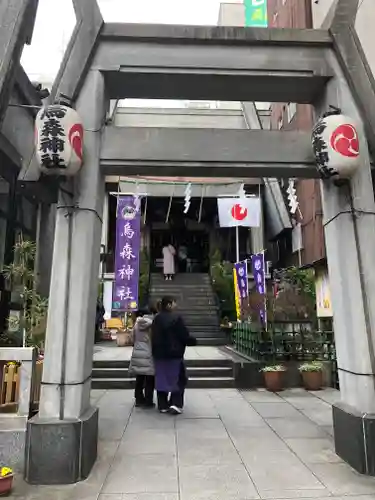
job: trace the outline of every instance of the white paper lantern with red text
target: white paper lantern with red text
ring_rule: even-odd
[[[67,176],[71,177],[78,173],[83,163],[83,127],[82,122],[77,112],[72,108],[59,104],[54,104],[40,110],[36,118],[35,129],[36,153],[37,158],[40,168],[43,173],[48,175]]]
[[[322,178],[327,179],[331,178],[336,179],[350,179],[361,165],[358,125],[353,119],[340,113],[330,114],[326,114],[317,123],[313,128],[312,137],[312,143],[318,170]]]

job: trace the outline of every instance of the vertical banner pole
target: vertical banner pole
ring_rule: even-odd
[[[236,225],[236,258],[236,262],[239,262],[240,258],[239,256],[240,252],[239,245],[239,227],[240,226]]]

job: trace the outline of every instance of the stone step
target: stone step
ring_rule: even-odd
[[[194,316],[182,315],[182,317],[184,321],[187,326],[195,327],[199,327],[199,325],[206,326],[215,327],[217,330],[219,327],[219,322],[217,317],[215,316],[208,316],[204,318],[202,318]]]
[[[190,334],[197,339],[199,347],[200,346],[208,345],[204,342],[209,339],[215,339],[220,340],[224,342],[225,341],[226,343],[226,337],[221,335],[214,331],[207,330],[203,331],[195,331],[192,329],[190,329]],[[222,345],[224,344],[220,344],[218,345]]]
[[[217,306],[217,302],[214,296],[207,295],[205,296],[197,295],[185,296],[174,294],[170,294],[177,302],[180,308],[186,307],[190,307],[193,305],[199,306],[200,305],[206,305]],[[151,293],[149,296],[150,300],[156,301],[161,299],[159,298],[169,294],[159,294]]]
[[[163,290],[175,290],[173,291],[185,290],[189,291],[191,290],[198,289],[202,291],[212,291],[212,287],[210,283],[204,284],[200,283],[182,284],[172,282],[156,283],[150,282],[150,289]]]
[[[211,281],[211,276],[207,273],[178,273],[174,275],[174,281],[184,282],[199,281]],[[152,273],[151,276],[151,280],[154,281],[165,281],[165,276],[161,273]]]
[[[188,297],[186,298],[195,297],[203,297],[201,298],[210,297],[214,297],[212,290],[198,290],[193,287],[189,290],[183,290],[179,289],[173,290],[162,288],[150,288],[150,295],[171,295],[177,298]]]
[[[194,378],[200,378],[231,377],[233,374],[233,367],[188,367],[187,369],[188,377],[193,379]],[[129,375],[129,368],[94,368],[92,374],[92,379],[125,379],[134,378],[134,375]]]
[[[192,324],[193,325],[186,325],[188,329],[192,332],[194,331],[195,332],[199,334],[202,334],[206,332],[210,334],[206,336],[212,336],[212,334],[216,334],[214,336],[221,337],[225,336],[225,332],[221,331],[219,327],[214,325],[206,325],[200,324],[196,325]]]
[[[214,336],[210,337],[206,336],[198,337],[199,336],[195,337],[199,339],[199,345],[202,346],[225,346],[229,343],[226,337],[222,337]]]
[[[216,377],[212,378],[208,377],[197,377],[189,380],[188,387],[198,389],[214,389],[235,388],[235,381],[233,377]],[[96,379],[92,380],[92,389],[108,390],[113,389],[134,389],[135,379],[117,379]]]
[[[233,366],[233,362],[230,358],[223,358],[217,359],[189,359],[185,360],[185,364],[187,368],[212,368],[217,367],[221,368]],[[124,369],[129,367],[130,360],[93,360],[93,369],[102,368],[113,368]]]

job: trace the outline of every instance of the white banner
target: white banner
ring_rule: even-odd
[[[257,197],[253,197],[249,198],[218,198],[218,210],[220,227],[234,227],[238,226],[253,227],[260,227],[260,220],[261,212],[260,199]]]

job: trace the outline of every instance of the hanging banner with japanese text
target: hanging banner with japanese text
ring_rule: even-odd
[[[267,28],[268,26],[267,4],[267,0],[244,0],[245,12],[245,27],[263,27]]]
[[[138,310],[139,273],[141,232],[141,215],[139,207],[137,207],[135,198],[132,196],[119,196],[117,203],[116,242],[115,267],[115,276],[113,306],[116,310],[129,312]]]
[[[266,296],[265,263],[265,259],[264,252],[258,254],[252,255],[251,259],[252,263],[252,269],[256,287],[256,291],[261,295],[264,295],[266,300]],[[265,300],[264,305],[260,308],[259,313],[261,319],[263,324],[267,325],[266,310]]]
[[[235,263],[235,265],[234,265],[237,277],[237,281],[240,299],[242,300],[249,296],[248,295],[248,280],[247,265],[247,261],[243,261],[241,262]]]

